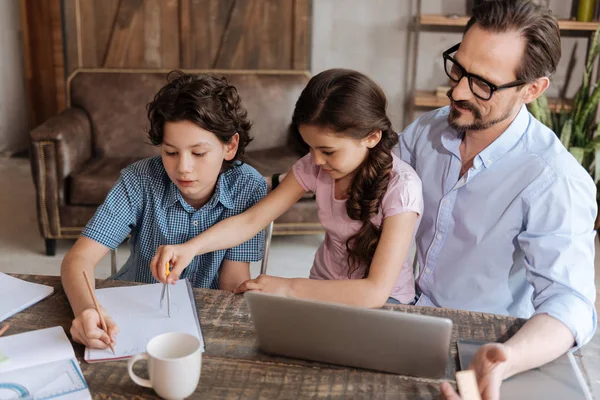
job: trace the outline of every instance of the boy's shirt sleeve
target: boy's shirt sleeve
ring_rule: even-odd
[[[245,262],[260,261],[264,256],[264,245],[265,237],[263,229],[255,236],[249,240],[235,247],[228,249],[225,254],[224,259],[235,261]],[[267,187],[265,179],[259,179],[257,180],[253,180],[254,185],[250,185],[241,195],[245,194],[249,194],[245,207],[241,212],[244,212],[266,196],[267,192]]]
[[[128,236],[136,225],[143,207],[143,195],[140,180],[131,169],[126,169],[121,172],[120,177],[111,190],[102,205],[100,205],[93,216],[82,231],[81,235],[96,241],[106,246],[112,250],[118,247]]]

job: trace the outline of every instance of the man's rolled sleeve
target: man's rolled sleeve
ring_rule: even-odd
[[[595,195],[595,186],[589,177],[573,176],[550,176],[544,186],[530,193],[526,207],[526,228],[518,237],[519,245],[524,252],[528,280],[534,289],[532,301],[535,309],[534,314],[546,314],[560,321],[570,329],[575,339],[576,349],[590,340],[596,330],[597,317],[594,304],[596,295],[594,280],[594,272],[595,232],[593,228],[597,210]]]
[[[587,299],[579,297],[577,290],[571,288],[561,294],[556,294],[546,299],[537,307],[533,315],[542,314],[546,314],[558,320],[570,329],[575,339],[575,345],[574,350],[582,346],[591,340],[595,332],[597,323],[597,315],[594,307]]]

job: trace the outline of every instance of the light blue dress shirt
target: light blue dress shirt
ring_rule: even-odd
[[[413,166],[423,182],[424,212],[416,238],[418,259],[421,270],[416,285],[422,294],[416,305],[455,308],[528,318],[536,314],[545,313],[563,322],[573,333],[578,347],[591,340],[596,327],[594,268],[594,223],[597,211],[595,184],[589,175],[562,145],[554,133],[533,117],[524,106],[507,130],[475,158],[471,169],[460,178],[461,160],[459,148],[462,138],[447,122],[449,108],[445,107],[425,114],[408,127],[400,137],[399,152],[401,158]]]

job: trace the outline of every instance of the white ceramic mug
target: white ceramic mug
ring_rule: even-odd
[[[182,399],[191,395],[196,389],[199,381],[201,368],[201,345],[199,339],[192,335],[185,333],[172,332],[159,335],[153,338],[148,342],[145,353],[141,353],[134,356],[128,361],[128,371],[131,378],[138,385],[154,389],[159,396],[169,400]],[[150,379],[142,379],[133,372],[133,366],[138,360],[147,360]]]

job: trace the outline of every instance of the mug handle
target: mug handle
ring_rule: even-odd
[[[137,384],[144,387],[152,388],[152,384],[151,384],[150,380],[141,378],[133,372],[133,366],[137,361],[144,360],[149,360],[149,356],[148,353],[141,353],[135,355],[129,359],[128,364],[128,372],[131,379]]]

